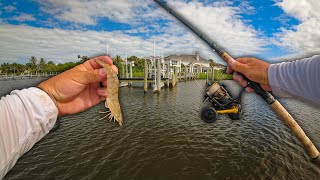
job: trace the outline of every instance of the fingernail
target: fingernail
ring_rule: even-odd
[[[106,70],[104,68],[101,68],[100,70],[99,68],[99,72],[101,75],[105,75],[106,74]]]

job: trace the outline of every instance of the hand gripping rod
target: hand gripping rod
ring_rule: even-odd
[[[304,146],[309,155],[315,163],[320,164],[320,159],[319,152],[315,146],[295,120],[279,102],[280,101],[276,100],[272,94],[268,92],[263,90],[259,84],[248,79],[248,78],[244,77],[248,82],[248,86],[249,86],[270,105],[273,110],[284,122],[293,132],[301,142]],[[226,62],[234,60],[234,58],[230,56],[227,52],[223,50],[208,37],[202,32],[185,19],[178,14],[169,7],[163,2],[160,0],[153,0],[172,15],[187,27],[200,38],[215,51],[219,54],[220,57]]]

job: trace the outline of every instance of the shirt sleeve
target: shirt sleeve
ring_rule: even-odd
[[[30,88],[11,92],[11,94],[1,98],[0,103],[0,179],[2,179],[6,174],[15,164],[21,156],[32,148],[34,144],[44,137],[53,127],[56,121],[58,113],[58,110],[51,98],[43,91],[37,88]]]
[[[284,62],[276,64],[271,64],[268,69],[268,73],[269,83],[272,89],[273,93],[277,96],[284,97],[289,96],[293,96],[301,98],[320,105],[320,56],[317,55],[310,58],[306,58],[304,59],[291,62]]]

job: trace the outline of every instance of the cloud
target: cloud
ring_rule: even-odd
[[[88,25],[95,25],[98,19],[104,17],[117,22],[128,23],[133,23],[146,17],[147,17],[151,12],[147,5],[152,4],[152,1],[144,0],[122,0],[112,1],[96,0],[86,1],[70,0],[66,1],[62,0],[38,0],[39,3],[43,12],[52,14],[54,16],[58,19],[61,20],[74,23],[80,23]]]
[[[179,1],[170,1],[170,5],[178,11],[182,15],[200,29],[213,40],[236,56],[240,56],[250,54],[257,54],[265,50],[265,41],[258,31],[244,23],[240,15],[241,10],[237,7],[231,6],[225,3],[212,3],[211,5],[205,6],[204,4],[194,1],[187,3]],[[188,30],[183,32],[189,32]],[[177,32],[182,32],[178,30]],[[253,10],[251,6],[251,10]]]
[[[320,53],[320,3],[316,0],[304,0],[296,1],[284,0],[276,4],[283,9],[285,13],[298,19],[300,23],[294,27],[288,28],[282,28],[280,32],[275,34],[272,42],[277,45],[285,49],[289,50],[291,54],[299,56],[304,55],[309,55],[313,54]]]
[[[49,60],[60,61],[75,61],[78,54],[92,56],[106,52],[106,47],[109,43],[109,52],[114,55],[117,54],[124,56],[126,51],[131,55],[136,55],[140,57],[146,57],[152,55],[152,49],[153,41],[157,41],[157,54],[160,55],[162,50],[164,55],[185,53],[190,54],[200,51],[200,55],[206,58],[211,58],[219,61],[217,55],[214,54],[210,48],[169,14],[151,1],[143,0],[137,1],[129,0],[109,1],[77,1],[73,0],[67,1],[44,0],[40,2],[42,11],[51,14],[50,20],[53,22],[57,19],[74,23],[95,24],[98,18],[106,17],[118,22],[126,23],[132,26],[132,29],[125,31],[100,31],[84,29],[72,30],[61,29],[64,27],[55,26],[51,29],[45,28],[39,28],[23,25],[16,26],[6,24],[0,25],[0,61],[25,61],[31,56],[43,57]],[[246,24],[241,17],[241,8],[233,6],[228,1],[206,4],[194,1],[188,3],[176,0],[169,2],[170,6],[174,8],[227,50],[236,57],[237,56],[257,54],[265,50],[265,43],[264,38],[252,27]],[[245,3],[241,6],[247,6],[250,11],[254,11],[254,9]]]
[[[92,56],[99,54],[105,53],[108,42],[111,50],[110,51],[114,53],[125,53],[125,50],[129,51],[140,56],[139,49],[140,48],[145,51],[149,48],[143,47],[146,43],[140,43],[144,40],[138,37],[129,36],[120,32],[107,32],[85,31],[80,31],[56,29],[37,28],[28,26],[0,25],[0,38],[1,40],[0,45],[1,47],[0,52],[2,61],[12,59],[10,60],[18,61],[22,59],[26,60],[31,56],[43,57],[49,60],[60,61],[75,61],[78,54]]]
[[[37,20],[32,16],[34,15],[22,13],[21,14],[17,16],[13,16],[13,17],[9,19],[21,22],[28,21],[33,21]]]
[[[304,0],[296,1],[288,0],[284,0],[282,1],[277,3],[277,5],[283,9],[287,14],[292,16],[302,21],[306,21],[311,18],[317,17],[318,18],[320,17],[320,13],[319,8],[320,8],[320,4],[318,0]]]
[[[13,6],[9,5],[8,6],[4,6],[3,9],[7,12],[9,13],[14,11],[15,10],[17,9]]]

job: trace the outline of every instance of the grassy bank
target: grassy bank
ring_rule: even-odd
[[[232,75],[228,74],[225,73],[225,70],[215,70],[214,73],[214,79],[217,80],[230,80],[234,79],[232,77]],[[206,73],[200,73],[200,79],[206,79]],[[211,74],[209,74],[209,78],[211,78]]]

